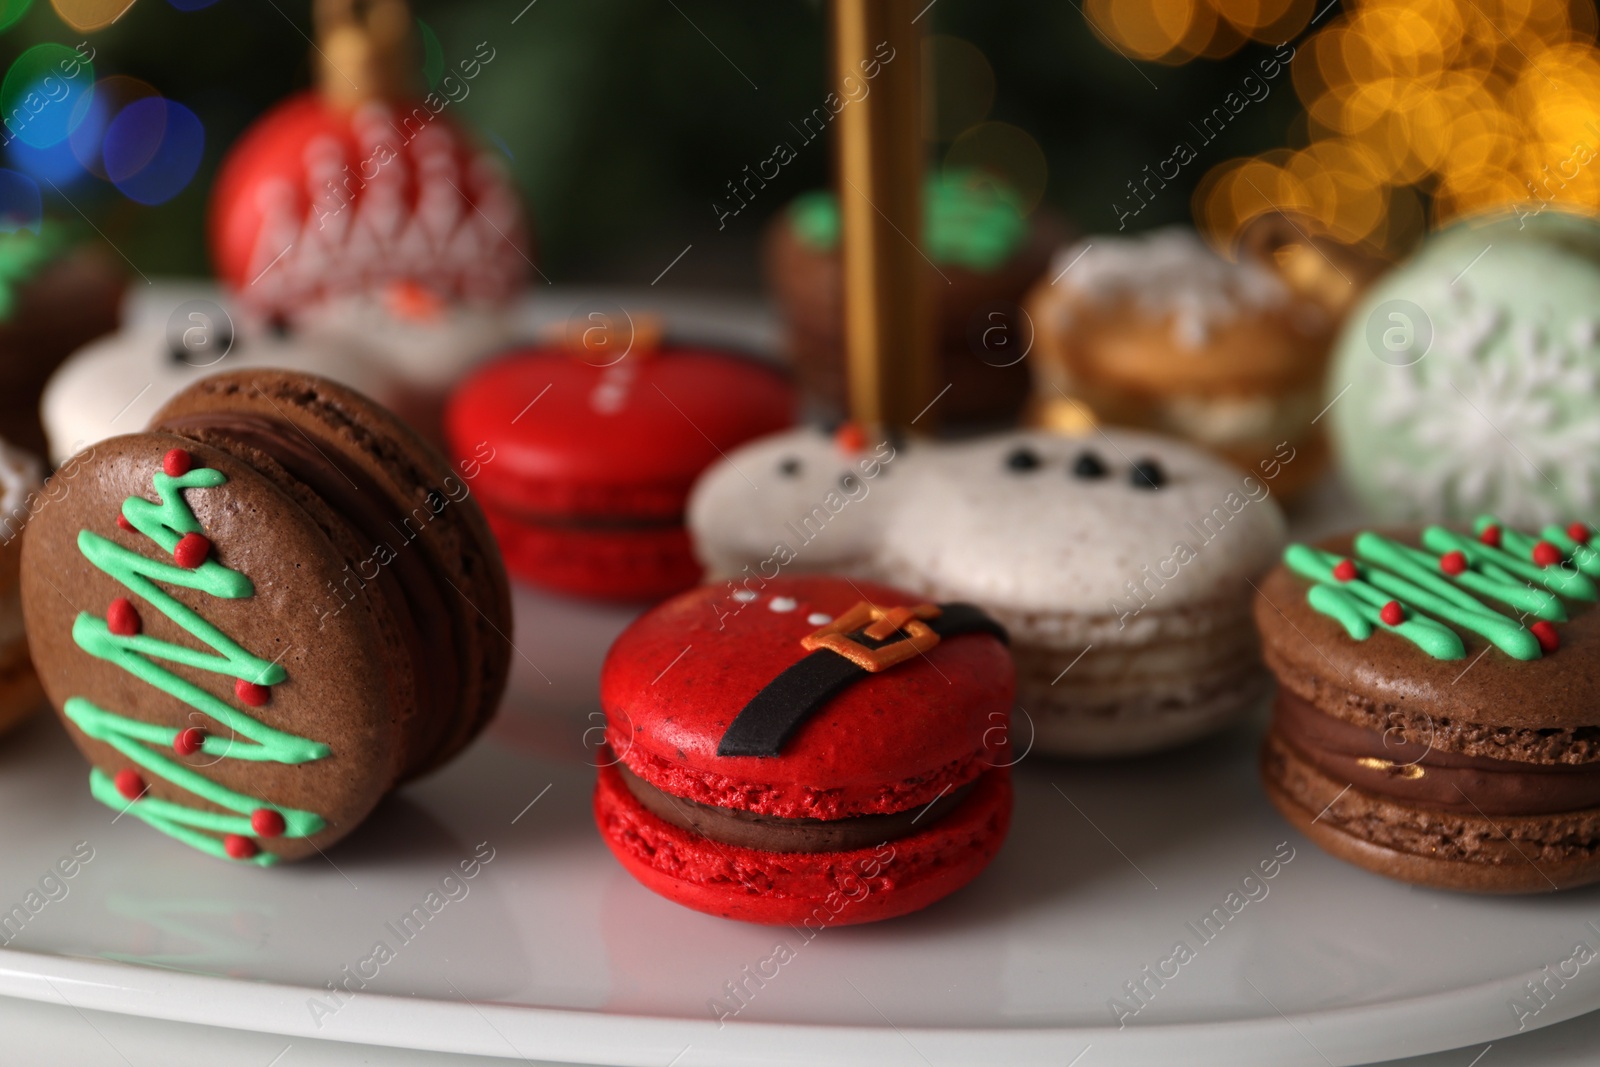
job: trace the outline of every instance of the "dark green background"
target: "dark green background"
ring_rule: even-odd
[[[749,209],[718,233],[712,202],[747,163],[753,165],[829,92],[824,5],[798,0],[552,0],[539,0],[512,26],[526,0],[417,0],[412,10],[435,31],[451,64],[486,40],[498,53],[453,112],[499,137],[513,155],[509,165],[532,210],[542,270],[556,282],[648,283],[690,242],[695,246],[661,284],[750,290],[758,286],[757,245],[761,226],[789,197],[828,181],[829,149],[820,141],[805,148]],[[1017,0],[938,0],[924,18],[934,32],[958,35],[981,48],[994,68],[997,91],[990,117],[1019,125],[1039,140],[1051,168],[1046,198],[1088,232],[1113,230],[1127,181],[1168,155],[1190,120],[1210,110],[1270,48],[1251,44],[1229,60],[1136,66],[1097,39],[1074,4]],[[200,12],[179,12],[163,0],[138,0],[117,24],[86,36],[71,31],[44,0],[36,0],[28,15],[0,38],[0,57],[8,62],[36,41],[90,41],[98,51],[97,76],[120,73],[142,78],[198,113],[207,131],[205,162],[189,189],[158,209],[125,202],[112,188],[90,178],[68,194],[145,273],[205,273],[204,203],[217,162],[241,129],[278,99],[311,83],[309,0],[223,0]],[[1250,106],[1134,223],[1140,228],[1189,218],[1191,191],[1208,168],[1227,158],[1281,145],[1300,110],[1285,75],[1262,104]],[[753,89],[729,58],[760,87]]]

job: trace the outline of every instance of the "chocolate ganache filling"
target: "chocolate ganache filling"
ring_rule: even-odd
[[[1490,816],[1538,815],[1600,807],[1600,762],[1581,764],[1542,764],[1444,752],[1432,748],[1427,738],[1367,729],[1330,716],[1298,696],[1281,690],[1276,702],[1273,731],[1323,773],[1373,795],[1431,808]]]
[[[829,852],[869,848],[930,828],[961,804],[976,783],[972,782],[950,789],[930,804],[891,814],[868,814],[833,820],[775,817],[748,811],[709,805],[669,794],[641,779],[622,763],[615,765],[630,793],[651,813],[670,824],[723,844],[771,852]]]

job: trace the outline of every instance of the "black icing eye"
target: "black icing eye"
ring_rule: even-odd
[[[1097,479],[1105,477],[1107,469],[1102,460],[1094,452],[1083,452],[1077,458],[1072,467],[1072,474],[1076,477],[1082,479]]]
[[[799,476],[802,469],[801,461],[797,458],[793,457],[786,457],[779,462],[778,467],[779,473],[785,477],[793,478]]]
[[[1022,446],[1015,449],[1006,456],[1005,463],[1007,469],[1017,472],[1026,472],[1035,470],[1041,466],[1041,459],[1034,450],[1026,446]]]
[[[1146,458],[1136,461],[1130,473],[1130,482],[1136,488],[1152,490],[1160,488],[1166,484],[1166,474],[1160,464],[1155,460]]]
[[[275,337],[282,339],[288,337],[292,331],[288,318],[280,311],[272,314],[267,321],[266,326],[269,332]]]
[[[839,479],[839,485],[847,494],[851,492],[853,487],[860,484],[859,479],[851,472],[844,472]]]

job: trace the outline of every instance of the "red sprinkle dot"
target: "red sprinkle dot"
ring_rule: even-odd
[[[117,516],[117,525],[122,529],[129,532],[135,532],[135,528],[131,522],[120,511]]]
[[[1549,621],[1541,620],[1531,625],[1530,630],[1537,639],[1543,651],[1547,653],[1553,653],[1560,647],[1559,635],[1554,626]]]
[[[119,794],[130,800],[136,800],[143,795],[147,788],[146,783],[138,773],[127,768],[117,771],[113,779],[113,783]]]
[[[270,687],[264,686],[241,679],[235,679],[235,695],[241,702],[253,707],[261,707],[268,703],[271,693]]]
[[[1333,575],[1339,582],[1348,582],[1355,579],[1358,575],[1355,563],[1349,559],[1344,559],[1333,568]]]
[[[237,860],[249,860],[258,854],[259,850],[255,842],[247,837],[235,834],[230,834],[225,836],[223,843],[226,854],[230,857]]]
[[[162,463],[164,472],[170,477],[179,477],[187,473],[193,467],[193,460],[191,454],[186,450],[179,448],[174,448],[164,455]]]
[[[1542,540],[1533,545],[1531,554],[1532,560],[1537,564],[1543,567],[1547,567],[1560,563],[1564,557],[1560,549],[1550,541]]]
[[[206,537],[197,533],[186,533],[177,543],[173,551],[174,558],[179,566],[189,569],[197,568],[206,561],[212,544]]]
[[[180,755],[188,756],[200,751],[206,737],[205,732],[196,727],[190,727],[182,730],[175,736],[172,744],[175,751]]]
[[[1500,547],[1502,542],[1502,535],[1501,528],[1497,525],[1490,524],[1483,529],[1478,536],[1481,543],[1494,547]]]
[[[1390,626],[1398,626],[1404,621],[1405,615],[1403,608],[1398,601],[1392,600],[1384,605],[1379,613],[1383,622]]]
[[[1441,569],[1444,573],[1454,576],[1464,573],[1467,569],[1468,564],[1465,554],[1459,550],[1452,550],[1441,557],[1439,563]]]
[[[106,618],[107,626],[111,633],[118,636],[131,636],[139,634],[142,629],[141,618],[131,601],[124,597],[117,597],[107,607]]]
[[[275,810],[260,808],[251,813],[251,825],[256,834],[262,837],[278,837],[286,830],[285,821],[282,814]]]
[[[1578,543],[1587,545],[1594,534],[1586,524],[1579,522],[1573,522],[1566,530],[1568,536]]]

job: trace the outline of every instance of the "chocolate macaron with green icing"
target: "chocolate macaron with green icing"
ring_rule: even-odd
[[[1288,820],[1333,855],[1388,877],[1424,886],[1487,893],[1545,892],[1600,882],[1600,557],[1583,523],[1520,532],[1484,515],[1469,530],[1436,526],[1402,532],[1365,531],[1316,546],[1290,545],[1280,566],[1262,582],[1254,609],[1266,661],[1279,680],[1279,693],[1261,757],[1267,794]]]
[[[924,187],[924,226],[918,244],[928,262],[927,290],[938,357],[936,391],[949,387],[931,416],[953,425],[1009,424],[1020,413],[1029,392],[1029,371],[1023,359],[1033,333],[1019,306],[1026,290],[1045,269],[1053,249],[1070,235],[1067,226],[1045,208],[1028,209],[1017,192],[985,172],[953,167],[929,176]],[[835,193],[820,189],[795,198],[770,224],[765,243],[766,271],[785,323],[788,351],[803,391],[815,406],[840,413],[849,407],[844,345],[842,268],[839,254],[840,212]]]
[[[279,371],[242,371],[202,380],[170,401],[144,432],[106,440],[73,459],[73,488],[40,510],[28,527],[23,546],[22,606],[40,681],[92,766],[88,786],[94,798],[206,853],[258,865],[307,857],[346,834],[396,785],[440,765],[476,735],[497,707],[509,664],[510,601],[502,564],[464,472],[458,472],[387,410],[351,390],[312,376]]]

